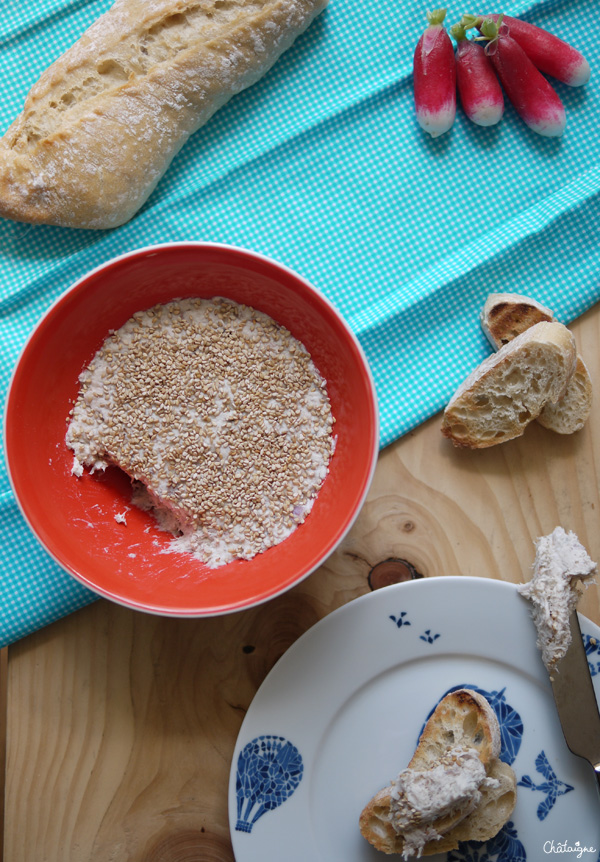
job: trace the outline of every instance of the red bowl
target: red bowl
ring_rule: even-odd
[[[7,401],[5,424],[6,459],[12,486],[24,516],[43,546],[66,571],[98,594],[132,608],[165,615],[212,616],[259,604],[285,591],[306,577],[327,558],[349,530],[364,500],[373,474],[378,451],[378,416],[374,384],[362,349],[342,318],[326,298],[297,274],[265,257],[245,250],[214,244],[177,243],[144,248],[109,261],[75,283],[49,309],[28,340],[13,375]],[[338,440],[328,475],[305,522],[288,539],[247,561],[236,561],[213,570],[188,554],[162,553],[172,538],[158,529],[152,516],[131,505],[129,479],[116,468],[77,479],[71,473],[73,454],[64,444],[69,414],[78,392],[78,378],[111,329],[117,329],[136,311],[185,296],[223,296],[265,312],[289,329],[307,348],[327,383]],[[114,518],[129,505],[125,526]]]

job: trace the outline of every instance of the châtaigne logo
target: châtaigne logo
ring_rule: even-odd
[[[543,849],[546,854],[574,854],[574,858],[580,859],[585,854],[598,852],[595,847],[582,845],[580,841],[576,841],[574,844],[570,844],[566,839],[564,842],[556,842],[553,840],[544,842]]]

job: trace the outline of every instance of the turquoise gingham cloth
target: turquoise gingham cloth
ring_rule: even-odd
[[[490,351],[478,326],[478,313],[489,291],[517,291],[536,297],[568,324],[600,297],[600,61],[596,0],[549,0],[507,3],[503,10],[546,27],[576,45],[590,60],[593,80],[581,90],[555,83],[567,110],[567,129],[563,140],[541,138],[526,129],[509,105],[501,125],[490,129],[476,128],[459,112],[452,132],[434,141],[420,132],[414,119],[411,70],[414,46],[425,24],[425,6],[412,0],[330,0],[330,5],[260,83],[236,97],[185,145],[147,204],[130,223],[109,232],[75,230],[0,221],[0,310],[2,333],[0,396],[4,402],[9,378],[27,336],[53,300],[85,272],[113,256],[149,244],[183,239],[234,244],[271,256],[302,274],[329,297],[356,332],[370,360],[380,401],[382,447],[441,409],[459,382]],[[3,462],[0,466],[0,644],[7,644],[93,600],[94,596],[61,571],[38,544],[18,512]],[[0,21],[0,134],[8,127],[40,73],[109,5],[109,0],[7,0]],[[474,8],[450,5],[447,24]]]

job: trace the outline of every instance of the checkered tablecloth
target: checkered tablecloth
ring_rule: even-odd
[[[0,397],[4,400],[9,379],[24,341],[50,303],[86,271],[113,256],[148,244],[176,240],[202,240],[234,244],[266,254],[300,272],[331,299],[357,334],[371,363],[380,402],[382,447],[441,409],[459,382],[490,351],[478,326],[478,313],[488,292],[502,290],[526,293],[549,305],[563,322],[571,321],[600,297],[600,43],[596,33],[597,0],[549,0],[507,3],[502,11],[522,16],[570,40],[590,59],[593,80],[582,90],[555,84],[568,112],[564,139],[543,139],[526,129],[509,106],[500,126],[484,130],[470,124],[460,112],[452,132],[433,141],[419,130],[414,119],[411,76],[413,48],[425,24],[425,6],[411,0],[330,0],[330,6],[263,80],[235,98],[187,143],[145,207],[130,223],[109,232],[75,230],[0,221],[0,313],[2,340]],[[8,643],[92,600],[93,596],[60,570],[46,555],[21,519],[2,463],[0,467],[0,644]],[[8,127],[37,77],[109,4],[109,0],[7,0],[0,21],[0,133]],[[448,24],[472,9],[452,4],[448,10]]]

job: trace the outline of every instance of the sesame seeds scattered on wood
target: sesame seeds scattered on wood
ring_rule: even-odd
[[[116,463],[138,484],[137,503],[154,510],[162,526],[178,535],[173,548],[192,552],[213,567],[237,558],[249,558],[286,538],[307,516],[326,474],[334,447],[333,420],[325,383],[304,346],[283,327],[261,312],[223,299],[185,299],[138,312],[120,329],[109,336],[80,378],[81,386],[65,441],[75,454],[73,473],[80,475],[84,466],[94,471]]]

